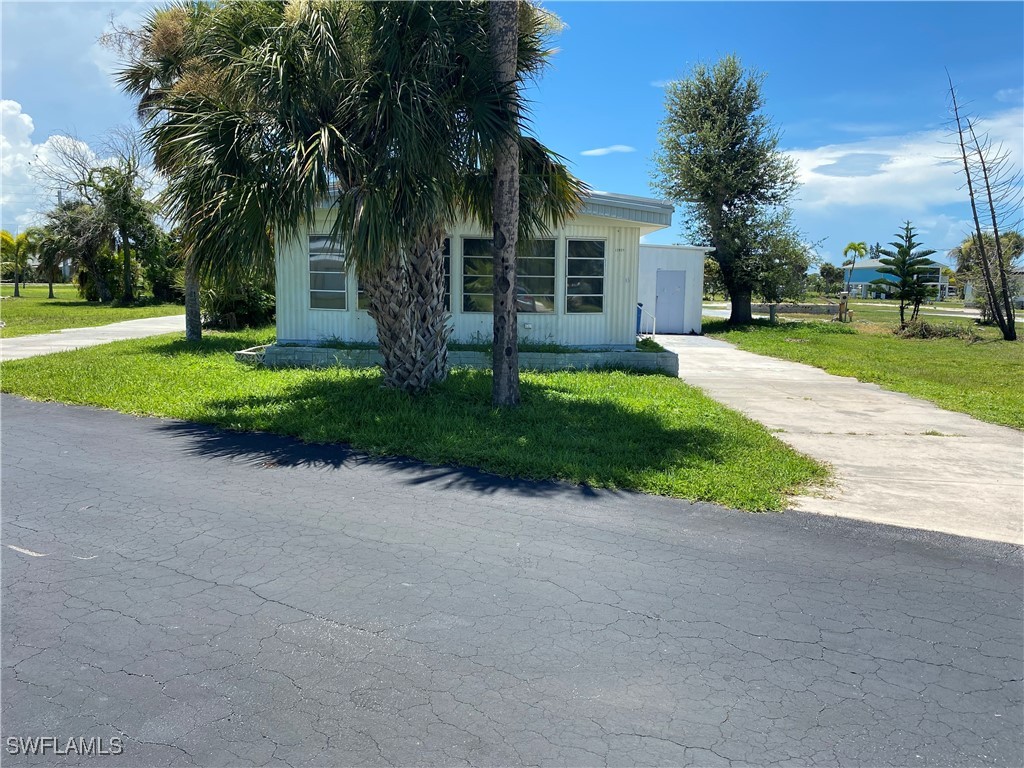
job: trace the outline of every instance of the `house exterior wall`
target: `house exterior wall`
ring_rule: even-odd
[[[547,237],[555,240],[555,282],[554,313],[519,313],[519,334],[521,339],[541,343],[555,343],[567,346],[629,349],[635,347],[636,299],[641,224],[582,215]],[[277,337],[279,344],[315,344],[332,339],[356,342],[376,342],[376,325],[367,312],[356,308],[357,280],[351,264],[346,278],[347,310],[310,308],[310,288],[308,238],[307,233],[289,240],[278,240],[276,251]],[[605,240],[604,312],[575,314],[566,312],[566,239]],[[491,339],[493,318],[489,312],[462,312],[463,237],[490,237],[490,233],[467,221],[462,221],[448,233],[451,240],[451,295],[453,340],[467,342]],[[309,233],[322,234],[330,231],[327,210],[322,210]]]
[[[644,310],[657,320],[657,271],[662,270],[686,271],[686,284],[684,302],[684,328],[680,330],[669,330],[663,331],[661,327],[657,327],[658,332],[701,333],[702,303],[703,297],[704,261],[708,248],[693,246],[670,246],[641,244],[639,250],[640,255],[638,283],[638,301],[644,304]]]

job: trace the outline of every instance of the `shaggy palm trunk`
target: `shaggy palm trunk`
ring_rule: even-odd
[[[514,406],[520,403],[516,293],[516,254],[519,219],[519,145],[517,136],[512,132],[499,141],[495,157],[495,182],[493,204],[493,287],[492,402],[498,406]],[[499,0],[489,5],[490,45],[498,82],[503,86],[510,86],[515,82],[518,35],[518,2],[514,0]],[[516,112],[515,101],[510,107]]]
[[[194,265],[189,257],[186,260],[184,280],[185,284],[184,298],[185,306],[185,337],[187,341],[200,341],[202,337],[202,322],[200,304],[200,284],[198,275]]]
[[[55,299],[53,287],[54,283],[54,275],[53,270],[49,270],[48,289],[48,299]]]
[[[133,277],[131,265],[131,255],[127,242],[122,235],[123,282],[124,286],[122,298],[122,303],[127,304],[134,303]]]
[[[451,330],[444,304],[444,271],[441,234],[432,233],[410,249],[408,253],[392,259],[385,265],[361,276],[370,302],[369,312],[376,324],[385,386],[416,394],[426,392],[434,382],[445,380],[448,370],[448,340]]]
[[[19,272],[16,265],[14,276],[14,290],[13,297],[20,297],[19,284]]]

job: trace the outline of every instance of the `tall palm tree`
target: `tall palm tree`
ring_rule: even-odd
[[[521,132],[504,93],[496,85],[489,49],[486,5],[470,2],[294,4],[276,16],[259,3],[263,17],[241,12],[254,4],[241,0],[217,5],[204,21],[194,58],[176,84],[160,94],[161,119],[146,130],[157,164],[169,176],[164,198],[173,217],[190,233],[194,258],[204,275],[237,275],[256,268],[272,256],[268,229],[281,239],[302,233],[324,201],[332,203],[332,234],[353,261],[370,299],[370,313],[376,322],[386,384],[418,393],[447,374],[447,341],[450,328],[444,306],[443,235],[464,211],[490,224],[493,161],[498,140]],[[526,226],[558,224],[577,209],[583,189],[555,156],[533,139],[518,138],[535,177],[522,190],[536,197]],[[517,76],[526,79],[543,66],[548,18],[533,7],[521,16]]]
[[[516,291],[516,257],[519,211],[519,174],[520,168],[519,143],[514,132],[498,138],[495,149],[493,224],[493,286],[492,403],[499,406],[516,406],[520,401]],[[506,0],[489,4],[489,31],[491,52],[498,90],[504,91],[509,101],[509,111],[517,118],[519,97],[516,73],[516,52],[519,33],[517,0]]]
[[[43,234],[39,244],[39,269],[46,277],[48,284],[48,299],[54,299],[54,280],[63,263],[69,256],[69,243],[67,238],[63,236],[51,225],[43,228]]]
[[[847,281],[847,291],[852,290],[852,276],[855,266],[858,257],[863,258],[867,255],[868,247],[864,241],[859,242],[852,242],[848,243],[843,252],[844,261],[843,266],[849,265],[850,269]]]

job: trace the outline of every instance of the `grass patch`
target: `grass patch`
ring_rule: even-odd
[[[21,298],[13,298],[13,285],[5,284],[0,289],[0,318],[6,325],[0,329],[0,337],[7,338],[26,335],[46,333],[65,328],[92,327],[128,320],[183,314],[185,309],[180,305],[168,303],[143,303],[134,306],[122,307],[88,302],[80,298],[73,284],[55,284],[54,289],[55,299],[48,299],[48,287],[44,284],[30,284],[20,289]]]
[[[341,442],[377,455],[411,457],[432,463],[475,466],[505,476],[567,481],[717,503],[753,511],[783,509],[787,493],[826,476],[826,468],[783,445],[762,427],[670,376],[617,372],[522,372],[523,406],[510,412],[492,408],[490,372],[458,369],[430,394],[417,399],[382,388],[378,370],[253,369],[233,361],[232,351],[271,342],[271,330],[208,334],[196,345],[168,335],[3,363],[2,391],[37,399],[96,405],[136,414],[178,418],[243,431],[268,431],[316,443]]]
[[[893,327],[860,323],[788,322],[772,325],[765,321],[734,329],[721,320],[706,317],[703,328],[706,334],[725,339],[748,351],[812,365],[838,375],[849,376],[931,401],[944,408],[969,414],[984,421],[1024,429],[1024,343],[1003,341],[990,328],[976,328],[983,340],[970,342],[957,338],[900,338],[892,334]]]

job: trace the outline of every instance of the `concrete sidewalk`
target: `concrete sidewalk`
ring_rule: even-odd
[[[49,333],[0,339],[0,362],[31,357],[103,344],[119,340],[134,339],[175,332],[184,332],[184,315],[177,315],[124,321],[100,326],[59,330]]]
[[[705,337],[659,336],[656,341],[679,355],[680,378],[723,403],[776,431],[779,438],[804,454],[833,465],[836,483],[820,495],[796,496],[792,505],[798,510],[1018,544],[1024,542],[1024,433],[983,422],[963,414],[946,411],[931,403],[850,378],[835,376],[816,368],[742,351],[726,342]]]

